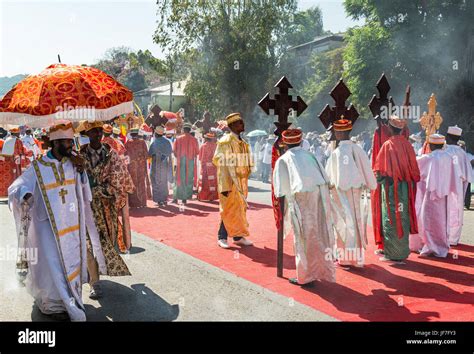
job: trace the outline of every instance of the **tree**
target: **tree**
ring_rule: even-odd
[[[295,50],[288,50],[289,48],[309,42],[327,33],[323,29],[322,13],[319,7],[313,7],[303,11],[297,12],[290,21],[284,40],[283,46],[285,47],[285,52],[282,56],[279,65],[279,71],[287,75],[295,90],[299,91],[302,90],[307,80],[314,73],[314,67],[309,68],[305,63],[301,63],[301,59]]]
[[[306,43],[325,33],[323,29],[323,20],[322,13],[319,7],[312,7],[304,11],[297,12],[290,20],[285,37],[285,44],[289,47]]]
[[[383,72],[388,75],[392,89],[391,93],[398,104],[402,103],[404,87],[409,83],[412,88],[412,103],[420,106],[422,113],[426,108],[426,102],[433,91],[438,99],[438,108],[445,119],[441,132],[445,132],[448,125],[458,124],[465,129],[466,136],[474,144],[474,125],[471,129],[473,115],[472,98],[474,94],[474,85],[467,77],[467,68],[473,65],[472,60],[465,53],[470,39],[472,44],[474,36],[472,21],[474,14],[474,5],[473,1],[453,0],[415,0],[411,1],[399,0],[384,1],[374,0],[345,0],[345,8],[349,15],[356,19],[366,19],[366,25],[353,29],[347,33],[348,46],[344,56],[347,66],[346,76],[351,89],[355,94],[355,100],[359,107],[365,107],[374,91],[374,85],[378,76]]]
[[[148,50],[144,51],[133,52],[130,48],[124,47],[115,47],[107,50],[103,58],[98,61],[94,66],[110,75],[126,86],[134,92],[142,90],[153,84],[157,84],[161,81],[161,77],[165,76],[165,65],[163,61],[154,57]]]
[[[298,121],[297,125],[301,125],[306,130],[313,130],[318,129],[321,133],[324,128],[317,117],[326,104],[332,104],[329,94],[330,91],[342,76],[343,70],[343,56],[344,48],[341,47],[330,51],[316,54],[311,58],[311,67],[314,73],[305,83],[302,95],[307,100],[308,108]]]
[[[189,63],[190,79],[185,91],[194,106],[200,110],[209,109],[215,118],[221,119],[227,114],[233,111],[240,111],[247,118],[252,118],[257,100],[273,85],[277,75],[275,69],[283,50],[282,42],[291,16],[296,10],[296,0],[253,1],[235,0],[209,1],[174,1],[158,0],[158,25],[153,39],[156,43],[171,52],[185,53]]]

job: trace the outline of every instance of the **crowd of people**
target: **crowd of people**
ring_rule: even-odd
[[[203,124],[199,127],[185,122],[181,131],[169,131],[159,124],[151,132],[143,126],[131,127],[126,133],[113,123],[83,121],[77,127],[67,121],[59,121],[46,130],[23,127],[24,135],[16,127],[0,139],[0,196],[7,196],[15,218],[19,244],[18,274],[42,312],[55,318],[82,321],[86,319],[82,296],[82,284],[89,283],[91,299],[104,297],[99,275],[118,276],[131,275],[121,254],[128,253],[132,245],[128,209],[151,207],[146,201],[152,200],[155,208],[167,208],[168,202],[184,205],[195,196],[201,201],[219,200],[220,224],[216,226],[218,247],[229,249],[228,239],[238,246],[252,246],[247,215],[248,180],[252,177],[272,184],[272,195],[276,224],[294,237],[296,277],[289,280],[292,284],[307,285],[317,280],[335,281],[335,268],[364,267],[368,242],[375,242],[381,261],[403,262],[413,250],[423,256],[447,257],[450,247],[459,244],[463,222],[463,206],[470,207],[470,186],[474,156],[466,153],[459,126],[449,127],[446,135],[431,134],[423,145],[416,135],[409,135],[406,120],[395,116],[380,124],[371,137],[368,131],[351,138],[352,121],[344,119],[334,121],[329,132],[319,135],[315,132],[304,133],[300,128],[286,130],[277,136],[270,135],[258,138],[249,143],[244,139],[245,123],[240,113],[227,115],[225,124]],[[36,264],[28,262],[27,248],[38,248],[39,259]],[[369,210],[372,214],[373,241],[367,232]],[[279,204],[284,203],[283,216]]]

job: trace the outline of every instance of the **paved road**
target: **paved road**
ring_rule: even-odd
[[[334,319],[311,308],[233,275],[142,235],[133,233],[134,245],[131,255],[125,256],[133,277],[105,278],[103,282],[105,293],[110,295],[99,301],[90,300],[87,296],[89,289],[88,284],[83,287],[88,320],[95,321],[168,321],[181,320],[194,321],[243,320],[270,321],[330,321]],[[34,307],[32,299],[18,283],[14,274],[16,237],[14,231],[13,219],[5,204],[0,204],[0,305],[0,321],[28,321],[49,320]],[[269,200],[268,184],[255,183],[250,196],[253,201]],[[11,253],[10,257],[5,257],[4,253]]]
[[[125,257],[133,276],[117,278],[104,278],[105,292],[111,295],[99,301],[92,301],[87,296],[89,288],[84,285],[84,296],[88,319],[92,321],[124,321],[133,320],[164,321],[185,320],[208,321],[225,320],[306,321],[329,321],[334,319],[304,305],[233,275],[142,235],[133,233],[134,246],[130,255]],[[34,307],[32,299],[18,283],[14,274],[16,238],[14,231],[13,219],[5,203],[0,203],[0,321],[26,321],[49,320]],[[249,201],[270,204],[270,185],[251,180],[249,184]],[[474,245],[474,211],[465,211],[465,220],[462,242]]]

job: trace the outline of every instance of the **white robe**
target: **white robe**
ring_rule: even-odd
[[[448,197],[448,225],[449,241],[450,245],[456,245],[459,243],[462,231],[464,211],[464,199],[468,184],[471,180],[472,168],[466,153],[462,148],[456,145],[448,145],[446,148],[446,152],[452,156],[452,163],[459,166],[460,172],[460,177],[457,182],[456,192],[450,193]]]
[[[437,257],[446,257],[449,251],[448,230],[448,196],[452,193],[456,193],[457,186],[457,182],[460,178],[460,168],[452,163],[452,156],[448,154],[445,150],[436,150],[431,153],[423,155],[417,158],[418,165],[420,170],[420,180],[417,185],[416,206],[416,211],[418,222],[418,234],[410,234],[410,250],[419,252],[423,255],[433,255]]]
[[[24,195],[32,193],[30,213],[31,218],[25,243],[18,246],[38,251],[36,263],[28,260],[28,271],[25,284],[28,291],[34,298],[39,309],[47,315],[66,311],[72,321],[86,321],[84,306],[82,300],[82,284],[88,281],[87,262],[86,229],[91,240],[100,268],[105,270],[105,264],[90,206],[92,197],[86,173],[79,174],[67,158],[62,163],[45,155],[40,161],[36,161],[9,187],[9,205],[14,213],[18,234],[22,226]],[[59,191],[67,192],[63,201]],[[63,184],[58,183],[58,178],[64,180]],[[57,177],[53,172],[55,167]]]
[[[300,147],[295,147],[284,153],[276,162],[273,175],[274,193],[276,197],[285,197],[285,211],[284,216],[285,236],[292,232],[294,236],[294,242],[297,280],[301,285],[317,280],[335,281],[335,272],[332,255],[333,247],[333,238],[332,224],[330,216],[330,204],[328,184],[328,179],[323,168],[314,155]]]
[[[338,146],[331,154],[326,165],[326,171],[331,183],[334,187],[331,192],[333,218],[335,222],[336,242],[338,259],[340,264],[362,266],[364,262],[364,254],[367,244],[367,227],[368,205],[367,194],[363,197],[363,191],[369,189],[374,190],[377,186],[376,178],[371,168],[370,162],[366,153],[360,146],[348,140],[340,141]]]
[[[29,160],[32,161],[41,155],[41,150],[34,139],[31,135],[25,135],[25,136],[21,138],[21,140],[26,149],[27,149],[33,152],[33,156],[29,157]]]

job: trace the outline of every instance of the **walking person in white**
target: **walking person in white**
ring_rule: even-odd
[[[418,220],[418,228],[419,234],[410,234],[410,250],[417,251],[423,256],[447,257],[450,247],[448,239],[448,196],[452,193],[456,193],[457,182],[460,178],[460,172],[459,165],[452,163],[452,156],[443,149],[445,141],[445,137],[438,134],[432,134],[428,140],[431,153],[422,155],[416,159],[420,170],[420,180],[417,185],[416,206],[416,213]]]
[[[338,146],[332,152],[326,164],[326,170],[332,186],[331,195],[333,202],[333,217],[335,224],[338,263],[342,265],[362,267],[364,263],[364,253],[367,246],[367,221],[369,204],[367,198],[367,189],[374,190],[378,185],[368,157],[364,150],[357,144],[351,141],[349,136],[352,129],[352,124],[350,120],[342,119],[334,122],[333,127]]]
[[[275,139],[271,137],[268,137],[266,142],[263,147],[262,169],[262,182],[267,183],[269,183],[269,181],[271,170],[272,150],[273,144]]]
[[[291,129],[282,132],[282,138],[288,149],[276,162],[273,174],[274,191],[275,197],[285,197],[284,228],[285,236],[293,231],[296,266],[296,278],[290,278],[289,281],[294,284],[305,285],[317,280],[335,281],[335,270],[332,255],[334,240],[330,211],[329,180],[322,166],[313,154],[303,149],[300,145],[302,141],[302,131],[297,129]]]
[[[88,281],[86,243],[86,229],[94,248],[99,246],[98,236],[90,207],[92,197],[87,174],[83,172],[83,160],[72,151],[74,135],[72,124],[64,121],[51,127],[49,136],[52,147],[46,155],[35,161],[9,188],[9,204],[14,214],[18,233],[20,249],[37,250],[37,259],[20,259],[27,264],[26,287],[42,313],[52,316],[56,319],[69,319],[73,321],[86,321],[85,309],[82,300],[82,285]],[[103,256],[97,259],[104,267]]]
[[[448,227],[449,241],[450,245],[456,245],[459,243],[461,235],[463,223],[464,205],[464,200],[467,187],[471,180],[472,168],[466,153],[458,144],[462,133],[462,129],[456,126],[452,126],[448,128],[448,132],[446,138],[446,152],[452,156],[452,163],[458,165],[460,169],[460,177],[457,182],[456,192],[449,195],[448,200]]]

